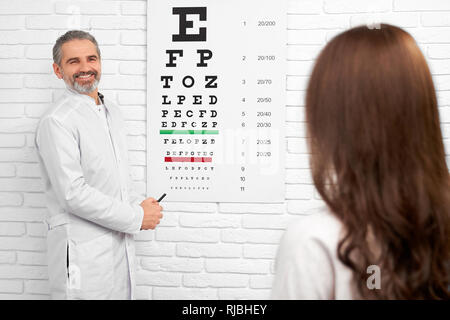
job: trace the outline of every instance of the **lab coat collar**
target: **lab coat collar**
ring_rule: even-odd
[[[77,98],[82,99],[86,101],[90,104],[92,104],[96,105],[95,99],[85,94],[82,94],[78,92],[71,88],[66,87],[66,93]],[[98,95],[103,105],[104,103],[104,95],[99,92],[98,91]]]
[[[78,92],[70,88],[66,87],[66,93],[71,96],[75,98],[80,99],[83,101],[87,102],[91,107],[97,107],[95,100],[91,97],[87,95],[78,93]],[[111,111],[110,107],[108,107],[108,103],[105,103],[105,98],[103,94],[99,92],[98,91],[98,95],[102,103],[108,113],[112,112]],[[94,108],[90,108],[93,112],[97,114],[97,113]]]

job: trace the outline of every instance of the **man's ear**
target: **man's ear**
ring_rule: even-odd
[[[63,76],[62,75],[60,66],[55,63],[53,63],[53,69],[55,74],[59,79],[63,79]]]

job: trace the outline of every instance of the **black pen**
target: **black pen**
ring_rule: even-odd
[[[166,193],[164,193],[157,201],[158,203],[163,200],[166,195]]]

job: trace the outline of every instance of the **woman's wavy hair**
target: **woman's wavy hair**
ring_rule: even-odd
[[[446,163],[435,90],[430,72],[425,59],[411,35],[400,28],[382,23],[378,28],[370,29],[365,26],[355,27],[338,35],[329,42],[319,55],[308,84],[306,99],[306,116],[312,176],[315,185],[322,198],[344,225],[344,234],[337,249],[339,258],[345,265],[352,269],[359,296],[368,299],[449,299],[450,207],[449,171]],[[370,290],[367,286],[367,267],[375,264],[381,269],[381,289]]]

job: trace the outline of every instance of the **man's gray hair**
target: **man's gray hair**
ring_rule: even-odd
[[[76,39],[81,40],[85,39],[91,41],[95,45],[97,52],[99,58],[101,58],[100,54],[100,50],[98,44],[96,40],[92,35],[87,32],[79,30],[70,30],[63,35],[58,38],[53,48],[53,60],[57,65],[61,65],[62,53],[62,45],[67,42]]]

